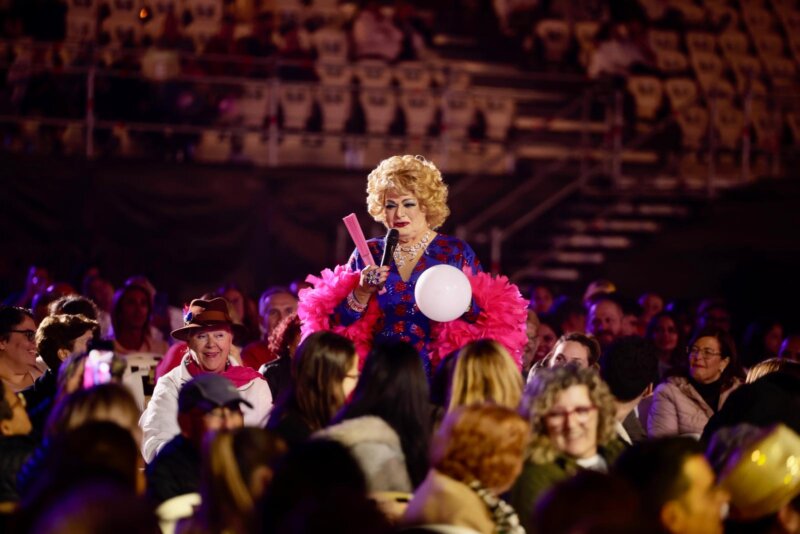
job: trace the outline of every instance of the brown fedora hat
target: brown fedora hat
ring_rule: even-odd
[[[228,311],[228,303],[226,299],[219,297],[210,300],[196,299],[192,301],[184,315],[184,326],[171,332],[172,337],[182,341],[186,341],[192,332],[207,327],[222,325],[228,325],[231,329],[234,336],[235,337],[241,334],[246,334],[246,330],[244,326],[233,322]]]

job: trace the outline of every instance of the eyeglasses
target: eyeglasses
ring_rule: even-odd
[[[547,423],[553,425],[560,425],[566,422],[567,418],[573,416],[575,417],[576,421],[582,423],[588,421],[592,413],[596,411],[597,407],[593,405],[589,406],[581,406],[574,408],[571,410],[556,410],[546,413],[544,417]]]
[[[34,342],[35,338],[36,331],[28,329],[29,330],[10,330],[9,332],[22,334],[26,337],[29,342]]]
[[[720,356],[723,354],[721,352],[717,352],[707,348],[700,348],[696,346],[690,346],[692,347],[687,347],[686,352],[688,356],[698,356],[705,360],[708,360],[715,356]]]

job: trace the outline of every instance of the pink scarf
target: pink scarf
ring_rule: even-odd
[[[237,389],[256,379],[263,379],[262,375],[253,369],[245,366],[232,365],[228,363],[225,370],[217,374],[225,377],[231,381]],[[186,361],[185,365],[192,378],[209,372],[203,370],[191,355]]]

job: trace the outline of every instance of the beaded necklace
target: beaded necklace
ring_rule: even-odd
[[[403,267],[408,262],[412,261],[418,255],[421,250],[424,251],[429,244],[431,230],[428,230],[423,236],[420,241],[412,245],[406,246],[398,245],[394,252],[394,257],[395,263],[398,268]]]

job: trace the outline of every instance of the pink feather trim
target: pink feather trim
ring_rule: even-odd
[[[346,266],[336,266],[333,271],[329,269],[322,271],[320,277],[310,275],[305,279],[315,287],[299,290],[298,316],[301,320],[301,339],[304,339],[313,332],[329,330],[348,338],[355,343],[361,366],[372,345],[375,332],[375,326],[382,314],[375,299],[371,299],[368,307],[361,319],[346,327],[339,325],[330,326],[330,317],[336,308],[358,284],[361,272],[351,270]]]
[[[464,269],[472,287],[473,298],[481,310],[475,323],[470,323],[461,319],[445,323],[434,323],[432,334],[433,341],[429,344],[431,364],[435,367],[442,358],[472,341],[484,338],[494,339],[507,349],[517,365],[521,370],[523,350],[528,341],[526,332],[527,310],[528,303],[521,295],[519,289],[504,276],[493,278],[490,274],[482,272],[474,274]]]
[[[481,310],[475,324],[460,319],[446,323],[432,323],[432,339],[428,346],[430,359],[433,368],[449,353],[459,349],[469,342],[489,337],[499,342],[509,351],[517,366],[521,368],[522,352],[528,340],[526,332],[527,302],[521,295],[517,286],[509,282],[507,277],[501,276],[494,278],[487,273],[473,274],[466,268],[465,273],[470,281],[474,298]],[[333,270],[325,269],[319,277],[310,275],[305,279],[315,287],[301,290],[299,294],[298,315],[302,321],[301,332],[302,340],[315,331],[329,330],[344,336],[354,342],[362,364],[372,345],[376,327],[383,315],[375,299],[371,300],[362,318],[347,327],[330,324],[330,317],[334,310],[358,284],[360,273],[345,266],[337,266]]]

